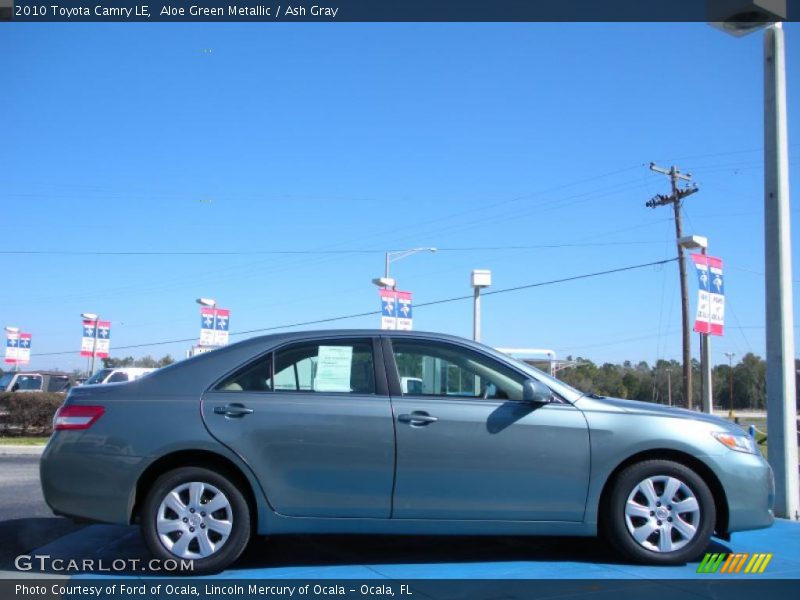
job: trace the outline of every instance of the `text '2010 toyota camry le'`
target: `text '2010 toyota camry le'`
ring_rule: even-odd
[[[56,514],[106,523],[139,523],[149,550],[159,558],[194,559],[194,573],[221,570],[237,559],[253,535],[333,533],[604,536],[630,560],[660,564],[684,563],[703,553],[712,534],[726,538],[733,532],[772,525],[773,474],[750,438],[737,426],[713,416],[641,402],[602,398],[584,394],[534,368],[480,344],[437,333],[343,330],[278,334],[250,339],[168,366],[134,382],[74,388],[54,418],[54,432],[40,462],[45,499]]]

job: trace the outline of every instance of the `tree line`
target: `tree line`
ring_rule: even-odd
[[[630,360],[619,364],[605,363],[599,366],[590,360],[580,357],[574,359],[570,356],[566,359],[578,363],[557,371],[557,378],[583,391],[590,391],[600,395],[639,400],[685,407],[686,403],[683,393],[681,363],[675,360],[659,360],[652,366],[644,361],[633,364]],[[715,406],[726,409],[730,407],[732,389],[733,409],[762,410],[766,409],[766,362],[754,353],[748,353],[732,368],[725,363],[712,367],[712,391]],[[698,407],[701,402],[702,383],[699,361],[692,360],[693,403]],[[800,360],[795,360],[796,372],[800,367]]]

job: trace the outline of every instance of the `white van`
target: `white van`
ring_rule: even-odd
[[[158,369],[155,368],[143,368],[128,367],[124,368],[105,368],[98,371],[91,376],[83,385],[91,385],[133,381]]]

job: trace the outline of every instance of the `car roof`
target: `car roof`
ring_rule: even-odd
[[[122,387],[112,386],[113,394],[133,394],[150,393],[162,395],[195,395],[202,392],[223,376],[263,353],[271,351],[275,346],[295,341],[347,337],[402,337],[441,340],[474,347],[498,356],[495,350],[463,338],[443,333],[416,331],[403,331],[372,329],[325,329],[284,332],[252,337],[172,364],[158,369],[146,377],[138,379]],[[82,394],[80,387],[75,389],[78,395]],[[90,388],[107,387],[111,386],[90,386]],[[95,393],[106,393],[96,389]]]

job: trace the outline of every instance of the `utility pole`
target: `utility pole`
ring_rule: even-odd
[[[671,369],[667,369],[668,397],[668,406],[672,406],[672,400],[671,379]]]
[[[681,173],[674,165],[667,170],[658,166],[654,163],[650,163],[650,170],[666,175],[670,177],[672,192],[669,196],[658,194],[646,203],[647,207],[653,208],[669,204],[673,206],[676,235],[676,243],[678,252],[682,314],[683,375],[683,394],[689,410],[693,409],[692,396],[692,376],[688,289],[687,274],[684,259],[684,249],[680,242],[683,235],[680,208],[684,198],[698,191],[696,184],[686,188],[678,188],[678,180],[691,181],[691,175]]]
[[[733,401],[734,397],[733,389],[734,383],[732,360],[735,355],[735,352],[724,352],[725,356],[729,359],[729,413],[728,415],[729,419],[734,419],[734,405]]]

